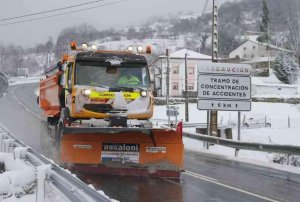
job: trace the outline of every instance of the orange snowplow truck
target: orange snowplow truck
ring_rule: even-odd
[[[121,52],[90,49],[86,46],[79,50],[75,43],[71,43],[73,53],[62,57],[55,67],[45,72],[47,78],[40,82],[40,89],[39,104],[46,116],[49,124],[56,126],[55,144],[59,159],[62,164],[81,172],[126,175],[167,177],[178,178],[183,168],[183,149],[181,125],[177,125],[177,131],[153,127],[150,119],[153,114],[153,106],[154,100],[150,84],[149,70],[145,56],[128,51]],[[151,52],[148,46],[146,52]]]

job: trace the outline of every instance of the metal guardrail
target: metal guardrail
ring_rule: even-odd
[[[207,123],[197,123],[183,122],[183,128],[201,127],[207,127]],[[151,121],[154,122],[168,122],[168,120],[167,119],[151,118]],[[221,128],[225,128],[227,126],[225,125],[219,124],[217,125]],[[165,125],[164,123],[163,125]]]
[[[8,86],[9,85],[8,80],[5,76],[5,75],[0,72],[0,99],[7,90]]]
[[[55,164],[50,160],[46,158],[40,154],[29,148],[23,143],[14,137],[6,131],[0,128],[0,140],[1,146],[0,148],[2,152],[9,152],[13,151],[17,147],[22,147],[26,148],[26,154],[25,159],[29,161],[33,165],[36,167],[41,166],[49,165],[50,169],[46,174],[47,175],[46,179],[60,191],[62,195],[66,197],[69,201],[77,201],[84,202],[89,201],[106,202],[111,200],[102,195],[92,188],[87,185],[79,179],[75,177],[64,169]],[[37,189],[44,189],[44,187],[39,187],[37,182]],[[5,140],[9,140],[5,143],[9,145],[4,145]]]
[[[283,145],[271,144],[258,143],[248,142],[243,142],[232,140],[204,135],[191,133],[183,132],[183,136],[194,139],[206,142],[220,145],[237,149],[251,150],[258,151],[269,152],[282,153],[289,154],[300,155],[300,146]]]
[[[238,150],[244,149],[245,150],[249,150],[267,152],[282,153],[291,155],[292,154],[296,155],[300,155],[300,146],[284,145],[273,144],[269,144],[253,142],[244,142],[226,139],[222,138],[214,137],[196,133],[183,132],[183,136],[186,137],[197,140],[214,144],[216,144],[237,149]],[[161,126],[165,128],[171,128],[165,124]]]

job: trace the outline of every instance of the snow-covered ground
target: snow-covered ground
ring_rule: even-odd
[[[16,202],[14,201],[23,202],[48,201],[51,202],[62,202],[69,201],[51,182],[51,180],[45,180],[46,173],[50,169],[50,165],[43,165],[36,167],[32,165],[26,160],[19,157],[22,156],[22,151],[26,148],[19,147],[15,148],[13,153],[0,152],[0,201],[7,202]],[[101,190],[96,191],[101,195],[105,197],[113,202],[116,202],[116,200],[110,198]],[[93,189],[95,188],[92,185],[88,185]],[[66,170],[67,172],[72,173],[70,171]],[[44,191],[42,190],[44,186]],[[4,150],[8,150],[7,148]],[[76,177],[75,175],[72,176]]]
[[[287,84],[283,84],[276,76],[273,70],[271,68],[270,70],[270,76],[268,77],[251,77],[252,89],[252,96],[256,98],[300,98],[300,77],[298,78],[297,83],[293,84],[294,85]]]
[[[259,142],[272,144],[295,145],[300,146],[300,105],[296,105],[281,103],[266,103],[252,102],[252,110],[249,112],[242,112],[242,119],[252,116],[267,116],[271,123],[271,127],[269,128],[264,127],[260,128],[242,128],[241,137],[241,141],[254,142]],[[1,193],[8,193],[12,195],[11,197],[5,199],[4,202],[17,201],[35,201],[36,199],[35,190],[30,190],[36,177],[35,176],[34,168],[19,159],[14,159],[13,154],[0,153],[0,162],[4,162],[7,165],[5,173],[0,174],[0,201],[7,196]],[[224,155],[234,158],[234,149],[217,145],[211,146],[208,151],[205,151],[202,142],[184,137],[185,150],[202,151]],[[269,162],[273,160],[275,154],[260,152],[241,150],[239,153],[239,159],[247,159],[254,162],[258,160]],[[199,111],[196,104],[189,104],[190,123],[206,123],[206,111]],[[223,125],[228,125],[237,124],[237,112],[231,112],[219,111],[218,121]],[[166,106],[155,106],[154,115],[153,119],[163,119],[167,120],[166,111]],[[34,78],[16,78],[10,79],[10,85],[26,83],[38,82],[41,77],[36,77]],[[46,192],[46,201],[61,201],[61,199],[54,199],[53,196],[58,196],[57,193],[53,194],[56,190],[51,189]],[[184,104],[178,104],[180,114],[178,118],[180,119],[184,119]],[[236,125],[233,129],[233,139],[237,140],[237,128]],[[187,128],[183,130],[191,132],[195,132],[195,128]],[[24,193],[28,193],[20,198],[16,198]],[[21,176],[27,176],[22,178]],[[16,180],[20,178],[21,180]]]
[[[0,163],[5,166],[5,170],[0,176],[0,201],[6,198],[9,198],[9,200],[3,200],[6,201],[19,201],[16,199],[21,197],[26,194],[26,197],[22,201],[26,198],[26,201],[35,201],[35,195],[34,193],[35,189],[35,169],[33,166],[26,164],[23,160],[19,159],[15,159],[12,153],[0,153]]]
[[[271,127],[242,128],[241,133],[241,141],[266,143],[270,144],[293,145],[300,146],[300,105],[296,105],[281,103],[268,103],[252,102],[252,110],[249,112],[242,112],[242,121],[245,115],[245,119],[250,116],[257,117],[265,116],[271,121]],[[241,150],[238,156],[243,157],[270,162],[274,158],[274,154],[270,154],[265,152],[260,152]],[[201,111],[197,109],[197,104],[189,104],[190,123],[206,123],[206,111]],[[238,116],[237,112],[220,111],[218,114],[218,122],[224,125],[235,123],[237,125]],[[203,145],[200,141],[184,138],[185,149],[197,151],[203,151]],[[234,149],[216,145],[210,147],[209,151],[226,155],[234,156]],[[166,106],[155,106],[154,115],[154,119],[163,119],[167,120],[166,111]],[[178,104],[180,114],[178,119],[184,119],[184,104]],[[237,141],[237,126],[233,128],[233,139]],[[191,132],[195,132],[195,128],[186,128],[185,131]],[[290,127],[287,125],[290,119]]]

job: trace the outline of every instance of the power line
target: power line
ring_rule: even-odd
[[[49,10],[35,13],[34,13],[18,16],[6,18],[0,19],[0,21],[6,21],[16,19],[27,17],[43,14],[59,11],[68,9],[82,6],[96,3],[103,1],[104,0],[95,0],[97,1],[93,1],[79,4],[65,7]]]
[[[208,1],[210,0],[206,0],[206,2],[201,14],[199,18],[199,23],[201,20],[203,15],[206,10],[206,8],[208,4]],[[197,32],[200,26],[200,23],[198,27],[196,27],[195,34],[197,34]]]
[[[103,7],[116,4],[127,1],[128,0],[122,0],[118,1],[104,4],[98,6],[90,7],[78,10],[71,11],[58,14],[42,17],[35,18],[31,19],[25,20],[14,22],[4,24],[0,24],[0,26],[6,26],[11,25],[18,24],[26,22],[37,21],[37,20],[46,19],[54,17],[66,15],[80,12],[93,9],[101,7]]]

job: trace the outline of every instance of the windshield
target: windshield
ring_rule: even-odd
[[[76,63],[76,84],[81,85],[95,86],[120,87],[129,87],[133,88],[135,87],[139,88],[144,87],[149,87],[149,75],[147,65],[143,64],[126,63],[119,66],[111,66],[110,63],[105,62],[89,61],[80,61]]]

